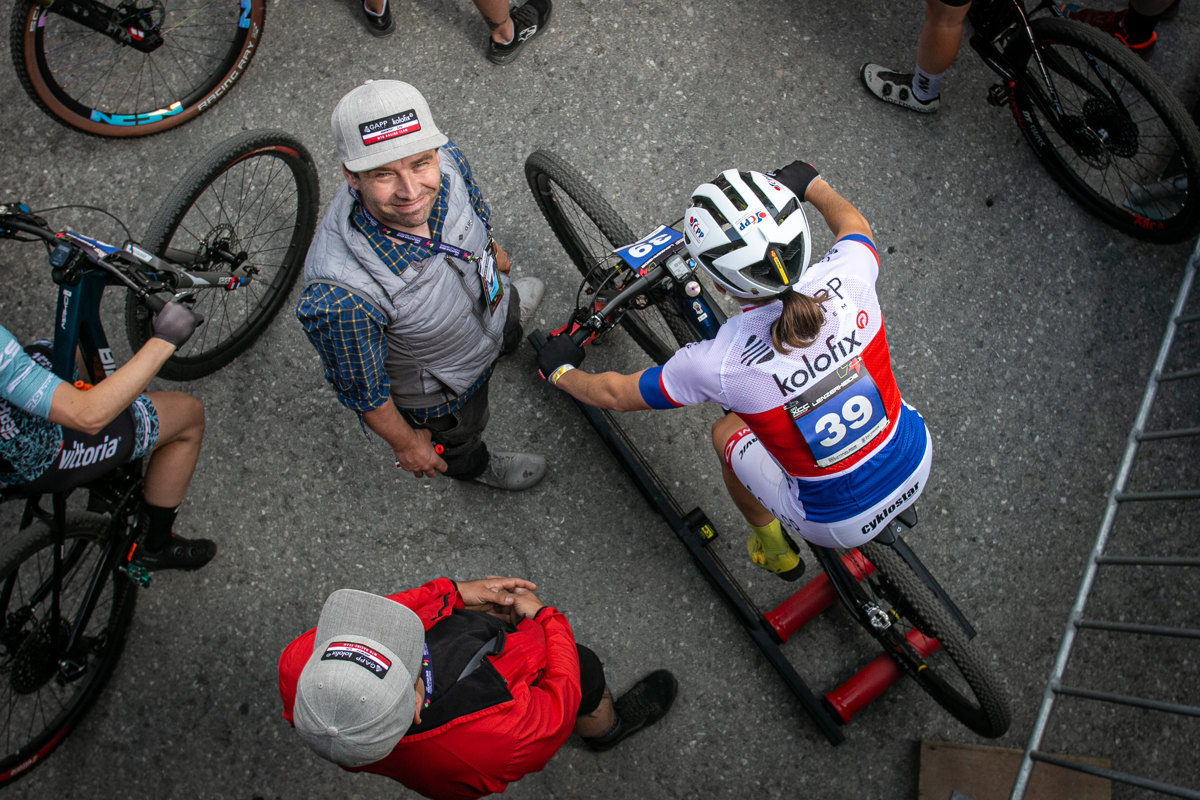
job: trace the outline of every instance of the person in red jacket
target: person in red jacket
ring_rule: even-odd
[[[577,644],[564,614],[536,598],[536,585],[524,579],[493,577],[459,584],[445,577],[387,597],[344,588],[330,594],[316,626],[286,646],[279,660],[279,685],[285,718],[314,752],[348,770],[383,774],[430,798],[475,798],[503,790],[512,781],[543,768],[573,730],[594,750],[605,750],[664,716],[674,699],[678,685],[670,672],[661,669],[646,676],[614,703],[599,659],[590,649]]]

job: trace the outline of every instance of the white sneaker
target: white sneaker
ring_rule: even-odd
[[[523,326],[528,322],[541,302],[545,289],[543,281],[538,278],[530,276],[522,276],[511,280],[512,286],[517,290],[519,297],[520,320]]]
[[[516,491],[528,489],[540,482],[545,475],[546,465],[544,457],[537,454],[498,452],[492,450],[486,470],[474,480],[490,487]]]

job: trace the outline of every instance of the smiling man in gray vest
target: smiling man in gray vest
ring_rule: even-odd
[[[423,478],[440,471],[454,478],[517,491],[534,486],[545,474],[545,458],[534,454],[489,452],[481,437],[488,420],[488,383],[497,357],[516,349],[522,337],[521,318],[531,315],[545,290],[541,281],[530,276],[509,280],[509,256],[491,237],[490,214],[462,153],[435,125],[426,102],[416,88],[399,81],[370,81],[341,98],[332,115],[333,135],[345,177],[312,241],[305,264],[305,286],[295,313],[319,355],[339,400],[393,448],[396,467]]]

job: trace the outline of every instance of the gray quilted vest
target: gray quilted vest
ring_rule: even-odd
[[[355,202],[344,182],[319,226],[306,257],[304,276],[306,285],[327,284],[343,287],[383,314],[388,321],[386,366],[393,400],[401,409],[434,407],[465,392],[498,356],[508,309],[507,295],[492,314],[485,307],[476,265],[439,254],[412,263],[398,276],[383,264],[365,237],[352,226],[350,218]],[[456,168],[453,159],[439,151],[440,169],[449,181],[447,214],[442,227],[442,241],[473,253],[484,251],[489,232],[472,207],[465,181]],[[506,293],[510,291],[508,275],[500,275]]]

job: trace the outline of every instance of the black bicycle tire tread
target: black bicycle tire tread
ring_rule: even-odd
[[[119,662],[133,618],[137,599],[136,589],[131,582],[113,582],[113,606],[109,614],[108,651],[96,665],[89,683],[73,705],[64,711],[54,727],[41,732],[32,742],[11,755],[0,760],[0,776],[36,756],[37,760],[0,782],[0,786],[6,786],[30,772],[61,744],[66,735],[87,712],[99,697]],[[0,579],[5,576],[35,553],[53,544],[52,533],[47,523],[38,521],[11,538],[0,550]],[[101,542],[110,523],[107,517],[91,513],[78,512],[66,514],[65,522],[68,541],[72,531],[91,530]],[[49,749],[43,749],[50,742],[55,742]],[[117,577],[110,572],[110,581]]]
[[[225,83],[236,72],[235,80],[241,78],[258,52],[267,13],[267,0],[251,0],[258,6],[259,28],[257,37],[246,36],[231,61],[230,69],[218,75],[214,74],[202,90],[196,92],[199,96],[179,113],[154,123],[127,127],[101,124],[73,116],[69,118],[62,115],[41,95],[26,65],[25,32],[32,8],[39,0],[16,0],[10,19],[9,39],[11,57],[18,81],[29,98],[48,116],[64,126],[88,135],[104,138],[130,138],[156,135],[184,124],[210,109],[227,96],[228,90],[213,97],[209,94]]]
[[[319,181],[315,163],[307,149],[296,137],[282,131],[264,129],[243,132],[226,140],[210,151],[188,170],[171,191],[148,226],[142,245],[150,252],[160,253],[197,197],[243,154],[266,147],[282,146],[296,151],[299,155],[297,180],[308,184],[298,192],[297,201],[301,224],[302,240],[269,304],[251,323],[247,334],[200,359],[172,356],[159,371],[159,376],[169,380],[186,381],[206,376],[225,366],[252,346],[279,312],[303,269],[306,248],[316,228],[319,205]],[[151,319],[139,316],[139,305],[131,293],[125,307],[126,332],[131,348],[136,352],[152,335]],[[305,189],[310,193],[308,202],[302,204]]]
[[[920,632],[938,640],[942,649],[954,663],[974,694],[979,706],[969,714],[946,703],[923,684],[923,688],[948,711],[976,733],[987,738],[997,738],[1006,733],[1011,723],[1011,710],[997,678],[975,645],[942,604],[894,549],[880,542],[869,542],[859,549],[874,566],[880,577],[887,581],[908,606]]]
[[[1035,39],[1055,41],[1092,54],[1100,61],[1123,68],[1123,78],[1136,88],[1154,109],[1181,149],[1189,168],[1189,187],[1200,187],[1200,134],[1183,104],[1160,77],[1141,60],[1112,37],[1081,22],[1053,17],[1043,17],[1029,22]],[[1189,201],[1185,214],[1172,220],[1171,225],[1161,230],[1141,228],[1134,221],[1134,215],[1098,196],[1085,186],[1068,164],[1064,163],[1041,129],[1050,127],[1034,102],[1018,84],[1012,110],[1025,139],[1054,180],[1075,200],[1088,211],[1108,224],[1136,238],[1157,243],[1172,243],[1190,239],[1200,230],[1200,202],[1197,188],[1189,188]],[[1037,132],[1028,131],[1018,115],[1027,110],[1036,122]],[[1026,57],[1030,46],[1022,40],[1015,45],[1018,61]],[[1048,144],[1038,144],[1037,135]]]
[[[585,279],[590,277],[588,266],[575,259],[573,238],[561,231],[557,213],[550,208],[551,201],[543,195],[537,179],[539,174],[543,174],[562,188],[614,246],[624,246],[635,241],[636,237],[631,228],[594,186],[575,169],[553,153],[538,149],[526,159],[524,170],[527,181],[539,209],[579,272]],[[680,346],[701,338],[678,314],[657,308],[640,310],[628,309],[622,318],[621,324],[644,352],[658,364],[664,363],[675,351],[664,342],[660,342],[638,315],[652,311],[658,313]]]

